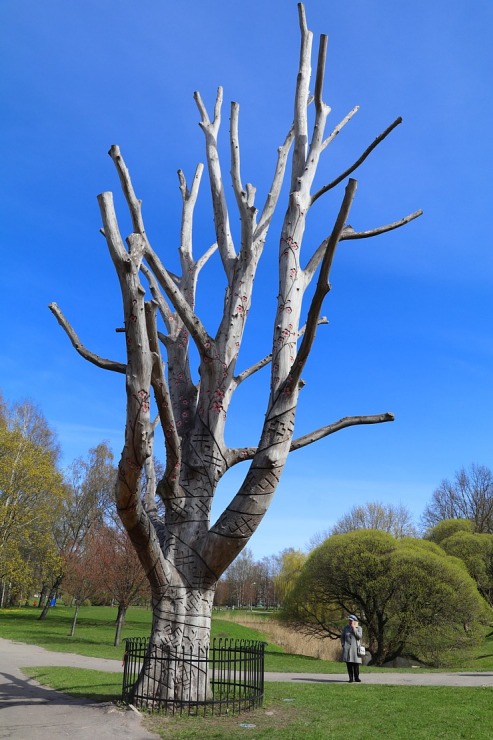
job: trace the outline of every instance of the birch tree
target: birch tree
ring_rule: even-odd
[[[179,254],[179,275],[166,268],[166,256],[157,255],[145,227],[142,205],[118,145],[108,151],[116,169],[132,222],[132,233],[122,238],[111,191],[98,196],[103,233],[120,284],[127,355],[123,361],[101,357],[85,346],[56,303],[49,306],[81,357],[101,368],[126,375],[126,432],[116,488],[116,505],[149,580],[152,594],[153,620],[149,651],[170,651],[183,646],[197,653],[208,646],[212,605],[217,579],[247,544],[268,509],[289,453],[349,426],[391,422],[392,413],[341,418],[298,438],[294,436],[295,412],[303,383],[302,376],[319,324],[326,323],[320,309],[330,288],[329,277],[337,246],[341,241],[369,238],[400,227],[420,215],[420,210],[392,223],[357,231],[347,221],[358,183],[350,175],[401,122],[399,117],[340,175],[316,190],[314,180],[321,156],[358,110],[356,106],[328,134],[325,129],[330,108],[323,99],[327,36],[320,36],[313,95],[310,91],[313,34],[307,27],[304,5],[298,5],[301,44],[295,92],[293,122],[278,152],[270,189],[264,203],[257,203],[255,186],[242,182],[238,102],[231,103],[229,132],[231,181],[237,212],[231,217],[218,141],[223,105],[223,90],[219,87],[213,110],[209,111],[198,91],[194,95],[204,139],[216,240],[201,256],[194,255],[192,240],[193,217],[204,166],[199,163],[190,182],[178,171],[182,208]],[[285,180],[287,193],[284,217],[279,235],[278,290],[270,353],[248,368],[238,368],[237,361],[251,304],[254,279]],[[226,417],[235,391],[263,367],[270,368],[270,387],[259,413],[265,416],[258,442],[243,448],[229,448],[225,442]],[[206,326],[195,310],[196,285],[202,268],[214,256],[220,260],[226,286],[218,327]],[[307,218],[313,205],[344,181],[346,186],[335,222],[324,240],[302,260],[301,249]],[[139,480],[153,449],[153,403],[158,412],[166,451],[165,471],[155,490],[165,512],[161,517],[154,496],[139,497]],[[145,665],[138,686],[150,706],[156,697],[173,700],[195,686],[194,675],[151,677]],[[211,503],[219,481],[229,469],[246,460],[249,464],[245,478],[215,523],[210,520]],[[314,286],[306,310],[307,322],[301,323],[303,299],[313,280]],[[191,367],[191,344],[198,354],[198,376]],[[240,216],[239,239],[234,239],[231,223]],[[308,107],[313,105],[313,125],[309,125]]]

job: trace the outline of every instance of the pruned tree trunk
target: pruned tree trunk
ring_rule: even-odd
[[[234,244],[217,143],[223,96],[220,87],[211,118],[199,94],[195,93],[205,145],[217,242],[196,260],[192,251],[192,223],[203,167],[199,164],[189,188],[181,170],[182,220],[179,251],[181,275],[169,273],[152,247],[144,227],[141,206],[118,146],[112,146],[109,152],[117,170],[132,220],[132,233],[123,242],[110,192],[98,196],[106,242],[120,283],[123,304],[126,363],[99,357],[85,347],[56,304],[49,306],[79,353],[98,367],[125,374],[127,401],[125,443],[120,461],[116,495],[117,510],[134,546],[151,585],[153,616],[150,651],[167,652],[183,649],[198,653],[209,646],[211,611],[217,580],[246,544],[266,513],[290,452],[349,426],[392,421],[392,413],[346,417],[294,439],[295,411],[303,382],[301,376],[315,338],[317,327],[328,322],[321,314],[322,302],[330,289],[329,274],[339,241],[370,237],[397,228],[420,215],[420,211],[388,225],[357,233],[347,222],[357,183],[349,178],[333,229],[302,265],[301,248],[308,213],[316,201],[350,175],[402,120],[398,119],[388,127],[342,175],[316,191],[312,187],[322,153],[358,110],[354,109],[325,137],[326,120],[330,110],[322,99],[327,39],[321,36],[314,90],[314,122],[310,130],[307,109],[311,102],[310,91],[312,33],[307,29],[304,8],[299,4],[301,48],[292,125],[278,155],[271,187],[262,208],[255,206],[255,187],[242,184],[238,127],[239,105],[232,102],[230,122],[231,178],[240,220],[239,249]],[[279,240],[279,287],[270,353],[239,373],[236,365],[250,307],[254,278],[280,194],[291,148],[289,197]],[[270,365],[270,389],[264,409],[264,422],[257,446],[229,449],[223,440],[226,418],[234,391],[257,371]],[[195,312],[195,290],[200,269],[218,251],[226,282],[223,314],[216,332],[210,334]],[[191,690],[207,695],[207,682],[198,675],[175,675],[165,669],[154,679],[146,662],[137,686],[151,707],[159,697],[177,698]],[[166,470],[156,489],[165,513],[161,516],[151,487],[140,500],[140,477],[153,452],[154,427],[151,418],[151,403],[155,404],[164,437],[166,452]],[[216,522],[210,526],[210,510],[217,484],[227,470],[245,460],[250,463],[246,478]],[[318,272],[305,326],[300,321],[304,295]],[[189,342],[193,341],[199,357],[199,380],[191,376]]]
[[[75,598],[75,609],[70,631],[69,636],[72,637],[75,635],[75,631],[78,617],[79,609],[79,600]]]
[[[128,608],[126,604],[120,603],[118,606],[118,611],[117,615],[115,635],[114,642],[114,646],[120,646],[122,628],[124,627],[126,613]]]

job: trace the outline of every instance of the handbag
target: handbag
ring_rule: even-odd
[[[358,643],[357,648],[357,655],[360,657],[362,657],[366,655],[366,648],[362,644]]]

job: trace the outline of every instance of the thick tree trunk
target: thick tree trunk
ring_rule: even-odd
[[[192,703],[206,701],[210,696],[207,656],[209,647],[212,607],[216,584],[191,585],[197,578],[197,569],[193,566],[181,571],[174,584],[154,591],[152,600],[153,620],[148,652],[138,680],[133,688],[133,703],[152,708],[163,702]]]

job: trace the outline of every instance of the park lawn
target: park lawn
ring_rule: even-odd
[[[293,684],[268,682],[265,688],[265,700],[262,708],[236,715],[197,717],[154,715],[147,715],[144,720],[145,727],[163,737],[184,740],[188,738],[234,738],[248,735],[255,738],[324,740],[329,737],[335,740],[366,740],[370,737],[381,736],[392,740],[427,739],[432,738],[490,740],[493,723],[493,688],[468,688],[393,686],[374,686],[339,684]],[[80,669],[42,667],[25,669],[25,673],[42,683],[75,696],[86,696],[93,700],[118,699],[121,689],[120,675]]]
[[[73,608],[56,606],[42,622],[38,621],[40,611],[35,608],[23,608],[0,610],[0,637],[36,645],[59,652],[72,652],[87,656],[122,660],[124,649],[124,637],[147,637],[150,631],[151,613],[149,609],[133,607],[128,610],[126,622],[122,635],[122,644],[118,647],[113,646],[116,612],[116,608],[106,607],[80,607],[75,636],[71,639],[69,632],[73,616]],[[227,619],[214,617],[212,623],[212,638],[252,639],[266,642],[265,671],[329,673],[345,670],[343,664],[324,661],[304,656],[285,654],[282,647],[269,642],[268,636],[257,630],[243,626]]]
[[[72,639],[69,634],[74,609],[57,605],[41,623],[38,619],[39,609],[26,607],[0,610],[0,637],[38,645],[50,650],[61,652],[72,652],[83,655],[121,660],[124,650],[124,637],[147,637],[150,630],[151,614],[150,609],[135,607],[129,609],[122,636],[122,644],[118,647],[113,646],[115,628],[116,608],[108,607],[81,607],[75,635]],[[265,670],[269,672],[334,673],[345,672],[345,665],[339,662],[321,660],[307,656],[288,654],[279,646],[269,641],[269,637],[261,631],[240,625],[221,612],[212,617],[212,638],[254,639],[266,642]],[[493,633],[488,632],[481,644],[469,650],[447,656],[445,670],[460,671],[493,671]],[[367,667],[364,670],[385,671],[390,669]]]

